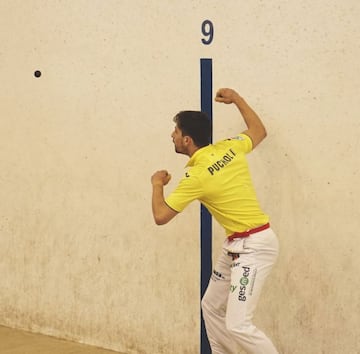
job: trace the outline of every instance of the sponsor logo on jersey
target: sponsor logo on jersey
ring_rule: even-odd
[[[237,140],[242,141],[245,139],[241,136],[234,136],[236,137],[232,137],[227,140]]]

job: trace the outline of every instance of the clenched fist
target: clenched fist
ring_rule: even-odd
[[[152,185],[159,185],[163,186],[167,185],[171,178],[171,175],[165,170],[159,170],[152,175],[151,180]]]

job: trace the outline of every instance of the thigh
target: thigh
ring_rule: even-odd
[[[243,251],[239,253],[238,257],[232,261],[231,268],[231,282],[227,308],[228,307],[227,320],[231,326],[241,326],[250,324],[264,284],[266,279],[269,274],[277,256],[277,242],[276,237],[271,231],[260,235],[244,240],[243,247]]]
[[[251,323],[258,297],[256,289],[260,289],[255,284],[258,280],[258,265],[256,262],[256,255],[252,252],[250,253],[245,253],[239,254],[239,257],[234,259],[231,266],[231,272],[228,301],[227,306],[227,327],[240,327],[248,325]]]

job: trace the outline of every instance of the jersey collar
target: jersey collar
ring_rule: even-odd
[[[198,160],[199,160],[202,155],[206,153],[209,149],[211,149],[212,144],[210,144],[197,150],[191,157],[185,167],[191,167],[195,165]]]

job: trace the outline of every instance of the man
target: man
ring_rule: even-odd
[[[176,152],[190,156],[188,170],[175,190],[165,199],[163,189],[172,176],[165,170],[155,172],[151,179],[153,189],[152,198],[152,209],[155,222],[159,225],[166,224],[195,199],[199,200],[225,229],[226,235],[222,252],[217,262],[202,302],[203,315],[212,353],[221,354],[237,353],[240,345],[247,353],[260,354],[274,354],[278,353],[271,341],[266,335],[253,325],[252,320],[262,287],[277,257],[278,251],[278,241],[269,224],[269,218],[261,209],[256,197],[245,156],[266,137],[266,131],[259,117],[235,90],[224,88],[217,91],[215,101],[227,104],[235,104],[244,120],[248,129],[234,137],[214,144],[209,144],[211,128],[209,120],[203,112],[184,111],[177,114],[174,119],[176,125],[172,137]]]

